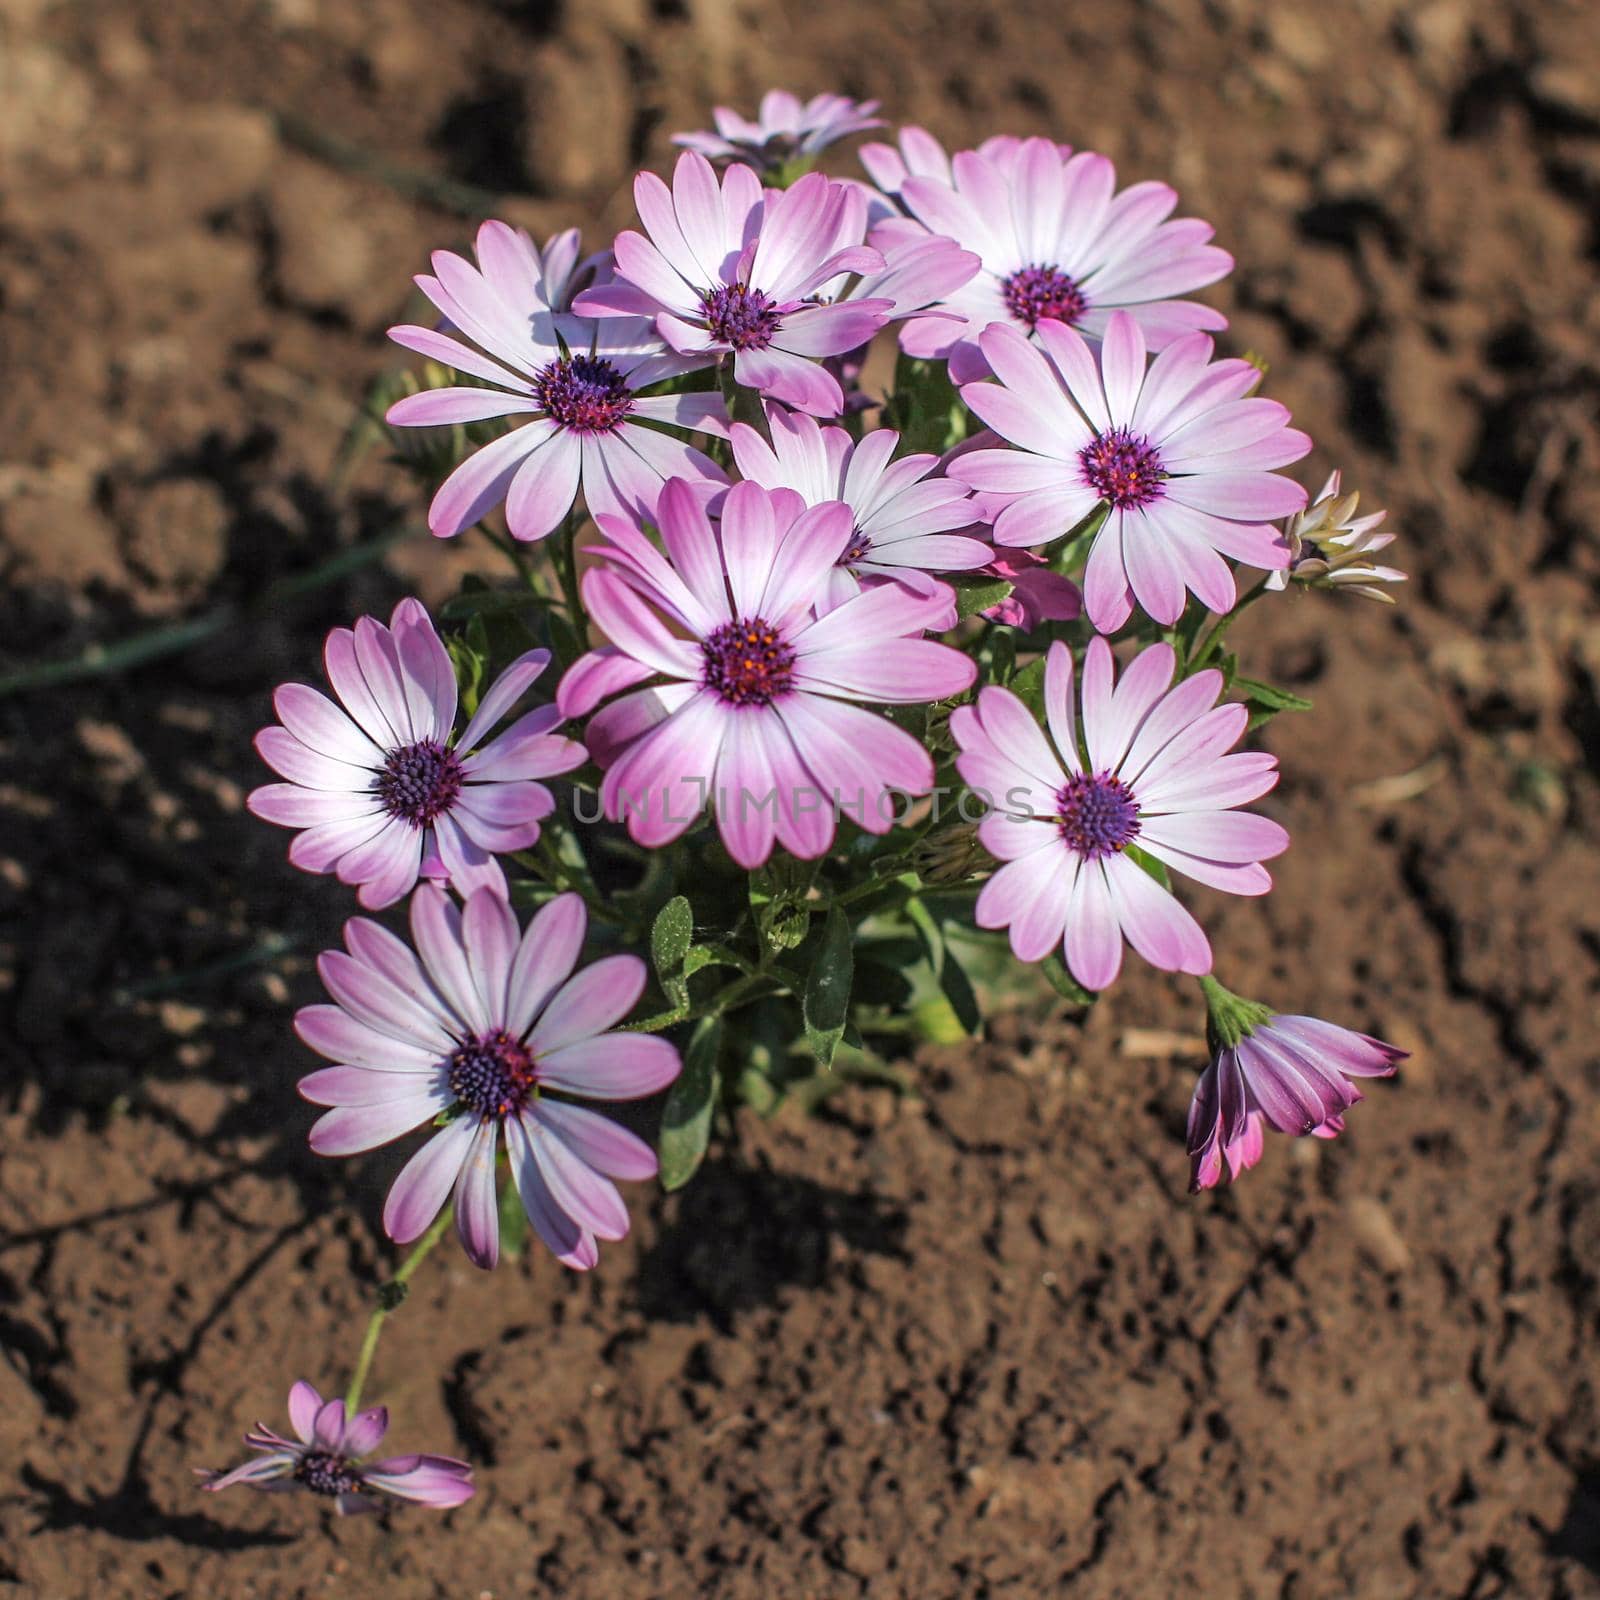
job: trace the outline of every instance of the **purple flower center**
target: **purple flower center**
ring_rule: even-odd
[[[736,351],[766,349],[782,324],[775,303],[762,291],[737,282],[704,292],[701,297],[702,312],[713,337]]]
[[[633,397],[621,373],[611,361],[599,357],[581,356],[561,359],[546,365],[533,381],[536,398],[549,417],[562,426],[581,433],[613,432],[633,408]]]
[[[449,1087],[458,1104],[483,1118],[503,1117],[520,1110],[537,1092],[536,1059],[526,1046],[500,1029],[493,1033],[478,1036],[459,1045],[446,1062]]]
[[[849,546],[836,561],[836,566],[850,567],[866,559],[872,548],[871,541],[858,529],[855,533]]]
[[[1056,319],[1073,326],[1088,310],[1088,300],[1084,292],[1070,276],[1053,266],[1030,266],[1019,270],[1002,282],[1002,293],[1007,309],[1013,317],[1031,330],[1044,318]]]
[[[1119,426],[1094,439],[1078,453],[1084,481],[1115,509],[1139,508],[1161,497],[1165,474],[1159,452],[1146,436]]]
[[[755,617],[724,624],[702,641],[703,682],[729,704],[764,706],[789,689],[796,657],[795,651],[766,619]]]
[[[1138,807],[1130,788],[1119,778],[1109,773],[1071,775],[1057,794],[1057,825],[1064,841],[1079,857],[1092,860],[1121,852],[1140,832]]]
[[[308,1450],[301,1455],[294,1473],[295,1479],[314,1493],[331,1496],[360,1491],[364,1486],[363,1480],[342,1455],[319,1450]]]
[[[449,810],[461,792],[464,780],[463,767],[455,753],[435,740],[429,739],[398,748],[389,754],[375,784],[376,793],[389,813],[420,828],[431,824],[437,816]]]

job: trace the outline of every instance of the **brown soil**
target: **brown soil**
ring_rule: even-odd
[[[1416,1051],[1333,1144],[1280,1141],[1237,1192],[1189,1199],[1180,1131],[1194,1060],[1156,1055],[1129,1028],[1194,1026],[1189,995],[1135,970],[1087,1025],[1013,1015],[982,1048],[928,1052],[914,1067],[921,1099],[854,1090],[815,1120],[747,1121],[681,1197],[639,1199],[635,1237],[582,1279],[534,1259],[485,1277],[444,1251],[386,1337],[374,1389],[397,1410],[397,1446],[456,1450],[481,1464],[482,1493],[459,1513],[322,1527],[306,1500],[197,1496],[189,1469],[235,1459],[237,1434],[303,1374],[336,1385],[386,1253],[375,1224],[392,1158],[323,1163],[308,1156],[289,1008],[317,993],[309,962],[350,908],[345,893],[286,868],[280,837],[241,814],[271,684],[310,671],[321,631],[414,585],[437,597],[473,553],[410,541],[390,561],[112,681],[0,699],[0,973],[5,1155],[0,1177],[0,1583],[29,1596],[854,1597],[1466,1597],[1600,1595],[1600,1065],[1594,1026],[1600,963],[1599,293],[1600,41],[1586,0],[1164,0],[759,4],[754,0],[82,0],[11,0],[0,14],[0,325],[5,350],[0,517],[3,659],[14,666],[235,602],[418,507],[406,483],[375,464],[335,487],[334,446],[428,247],[462,240],[463,218],[405,190],[405,171],[507,193],[503,211],[539,230],[623,221],[628,173],[714,97],[749,104],[767,82],[877,94],[955,143],[997,130],[1046,131],[1111,152],[1125,178],[1168,176],[1242,261],[1220,298],[1321,450],[1391,514],[1413,582],[1397,611],[1308,597],[1257,611],[1240,630],[1257,671],[1313,695],[1317,713],[1272,725],[1287,775],[1274,803],[1296,836],[1269,902],[1205,905],[1230,983],[1386,1034]],[[353,150],[403,170],[399,184],[351,167]]]

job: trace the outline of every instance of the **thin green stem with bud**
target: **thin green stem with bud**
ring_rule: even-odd
[[[406,1297],[410,1278],[447,1230],[453,1219],[453,1207],[446,1206],[418,1241],[391,1278],[379,1287],[378,1305],[369,1318],[352,1377],[345,1396],[346,1417],[353,1416],[358,1408],[361,1396],[386,1320]]]

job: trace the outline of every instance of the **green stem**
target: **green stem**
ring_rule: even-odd
[[[346,1416],[354,1415],[379,1342],[385,1321],[406,1297],[409,1279],[438,1242],[453,1221],[453,1208],[446,1206],[388,1281],[380,1286],[377,1306],[367,1324],[353,1374],[345,1396]]]
[[[1234,608],[1218,620],[1204,641],[1194,652],[1186,665],[1189,672],[1197,670],[1209,660],[1221,644],[1232,625],[1247,608],[1268,591],[1263,581],[1237,601]]]
[[[487,540],[513,564],[520,579],[533,592],[542,594],[542,588],[526,547],[520,542],[507,535],[502,535],[485,523],[480,522],[477,526]]]
[[[622,1031],[654,1032],[670,1026],[696,1021],[708,1016],[723,1014],[749,999],[761,997],[755,992],[768,983],[775,983],[779,989],[789,986],[786,978],[769,971],[757,971],[735,980],[707,999],[690,1008],[659,1013],[622,1026]]]
[[[555,542],[554,559],[570,621],[582,649],[588,650],[587,620],[581,600],[576,567],[576,537],[579,518],[575,511],[568,515]]]
[[[844,906],[869,897],[876,893],[895,887],[904,888],[908,894],[916,890],[902,881],[908,874],[903,870],[897,872],[872,878],[843,893],[833,896],[830,903],[836,906]]]

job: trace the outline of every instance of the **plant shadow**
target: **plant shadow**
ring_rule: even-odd
[[[691,1182],[668,1205],[668,1219],[640,1263],[635,1284],[636,1303],[647,1317],[689,1323],[706,1315],[725,1332],[739,1314],[774,1303],[786,1288],[816,1289],[855,1255],[868,1254],[906,1260],[907,1214],[871,1191],[848,1191],[774,1169],[764,1158],[751,1162],[726,1154],[709,1158]]]

